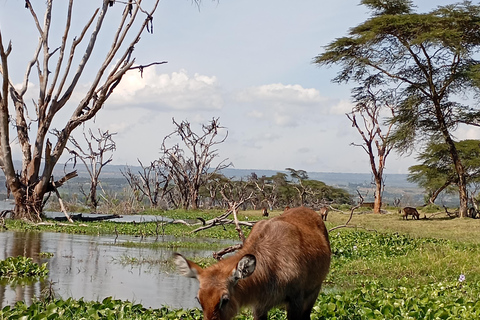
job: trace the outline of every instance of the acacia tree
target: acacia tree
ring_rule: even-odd
[[[417,158],[422,163],[409,167],[409,173],[408,180],[416,183],[427,191],[428,197],[428,202],[433,204],[441,192],[445,190],[451,192],[455,189],[451,187],[457,185],[457,175],[449,153],[449,147],[444,143],[438,143],[430,142],[425,149],[419,154]],[[477,184],[480,180],[480,140],[462,140],[455,143],[466,172],[467,185],[472,185]]]
[[[304,170],[296,170],[292,168],[286,168],[286,169],[289,173],[292,179],[290,183],[291,183],[292,187],[297,191],[299,200],[299,205],[301,206],[305,205],[305,204],[308,188],[305,184],[304,181],[308,180],[308,173]]]
[[[381,113],[384,108],[389,109],[393,117],[394,115],[394,107],[390,105],[391,97],[383,97],[380,92],[375,93],[371,91],[370,86],[356,88],[354,91],[354,99],[356,104],[351,113],[345,114],[351,122],[353,127],[356,128],[363,140],[362,144],[351,143],[352,145],[362,147],[368,156],[375,186],[374,203],[373,213],[380,213],[382,202],[382,198],[384,187],[383,173],[385,168],[387,158],[394,145],[389,141],[389,137],[393,123],[384,126],[382,122]],[[359,115],[360,121],[356,120]]]
[[[34,3],[44,9],[43,23],[38,19],[37,12],[30,0],[17,4],[24,5],[30,13],[39,36],[31,59],[27,64],[23,80],[20,86],[12,85],[19,82],[10,72],[9,56],[16,51],[11,42],[5,43],[0,28],[0,70],[1,75],[0,108],[0,166],[5,174],[7,186],[15,198],[15,207],[13,217],[37,221],[42,218],[43,200],[46,193],[60,184],[51,180],[53,170],[64,150],[71,132],[81,124],[93,118],[105,103],[128,70],[141,69],[146,66],[134,66],[133,52],[143,33],[152,30],[152,22],[159,0],[151,0],[147,10],[142,1],[126,2],[107,0],[100,2],[100,7],[92,11],[91,17],[78,16],[74,17],[73,0],[69,0],[64,17],[64,21],[56,20],[54,29],[52,20],[53,0],[48,0]],[[91,58],[98,41],[106,41],[98,35],[105,25],[117,25],[116,31],[111,34],[111,46],[104,54],[104,60],[95,62]],[[52,128],[52,123],[61,110],[64,115],[70,113],[70,118],[57,130],[58,135],[48,134]],[[11,134],[15,135],[21,150],[22,163],[20,168],[15,168],[11,144],[14,139]],[[79,93],[80,78],[89,81],[90,86],[79,100],[72,99],[74,92]],[[49,40],[55,33],[63,23],[63,30],[60,39]],[[34,102],[27,101],[27,92],[38,90]],[[75,21],[84,21],[83,29],[72,31]],[[35,74],[37,86],[32,86]],[[15,130],[10,132],[10,123]],[[75,58],[81,53],[81,58]],[[37,116],[32,120],[31,115]]]
[[[373,83],[384,91],[397,91],[399,99],[395,107],[396,115],[392,119],[395,127],[391,137],[400,153],[409,152],[421,142],[430,140],[443,141],[447,146],[457,175],[460,205],[459,211],[461,218],[467,215],[467,204],[466,173],[452,136],[459,123],[478,123],[480,113],[473,108],[458,101],[455,96],[479,92],[478,71],[480,61],[476,59],[480,48],[480,6],[474,5],[467,1],[452,5],[440,6],[428,13],[414,13],[412,0],[362,0],[361,4],[365,5],[372,10],[372,18],[349,30],[349,35],[338,39],[327,45],[324,52],[315,58],[315,62],[320,65],[329,65],[338,64],[341,68],[333,82],[344,83],[353,81],[362,85]]]
[[[188,209],[188,208],[197,209],[198,205],[200,186],[205,185],[212,175],[231,165],[225,163],[227,159],[220,161],[217,165],[213,167],[213,161],[218,155],[218,151],[215,146],[224,142],[228,135],[228,131],[223,131],[224,127],[220,126],[218,119],[213,118],[207,125],[202,125],[200,134],[193,131],[189,122],[185,121],[178,123],[173,118],[173,123],[176,129],[164,138],[161,147],[163,154],[159,159],[159,163],[164,169],[168,180],[172,180],[179,194],[183,208]],[[169,147],[169,143],[173,137],[180,137],[181,143],[175,143]]]

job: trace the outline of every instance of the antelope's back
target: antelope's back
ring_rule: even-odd
[[[288,295],[292,290],[307,291],[320,287],[328,272],[330,264],[331,254],[330,245],[327,231],[323,221],[319,214],[312,210],[304,207],[288,209],[282,215],[269,220],[263,220],[255,225],[241,251],[255,255],[257,259],[257,267],[251,278],[252,283],[261,287],[265,285],[265,290],[285,290],[282,295]]]

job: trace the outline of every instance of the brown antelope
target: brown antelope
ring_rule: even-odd
[[[198,279],[199,287],[197,298],[201,305],[206,320],[228,320],[233,318],[244,305],[253,308],[254,320],[266,320],[269,310],[275,306],[286,305],[287,319],[310,319],[310,314],[319,293],[323,281],[329,270],[331,255],[328,233],[320,216],[313,210],[301,207],[292,209],[270,220],[263,220],[256,223],[241,249],[235,254],[205,269],[177,254],[173,257],[179,273],[185,276]]]
[[[328,211],[329,213],[329,207],[325,206],[326,207],[321,207],[319,211],[320,214],[322,218],[322,220],[327,221]]]
[[[404,219],[408,220],[408,215],[412,215],[412,219],[416,219],[419,220],[419,216],[420,216],[416,208],[410,207],[404,207],[402,210],[403,214],[402,219]]]

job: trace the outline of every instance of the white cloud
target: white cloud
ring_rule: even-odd
[[[247,114],[248,117],[255,118],[259,119],[264,118],[264,113],[257,110],[254,110],[248,113]]]
[[[480,128],[473,126],[462,125],[456,130],[455,135],[458,140],[475,139],[480,139]]]
[[[191,77],[186,70],[182,70],[168,74],[157,74],[156,68],[148,68],[143,71],[143,78],[140,73],[134,72],[127,73],[120,84],[115,90],[108,103],[115,106],[139,106],[152,109],[161,110],[218,110],[223,108],[224,104],[224,100],[216,77],[203,75],[196,73]]]
[[[275,83],[256,87],[252,87],[244,90],[238,94],[239,101],[251,102],[258,100],[269,102],[278,105],[290,105],[313,106],[326,101],[326,98],[322,97],[317,89],[309,88],[304,88],[300,85],[286,85],[279,83]]]
[[[348,113],[352,111],[353,105],[349,100],[341,99],[343,100],[338,101],[338,103],[332,105],[329,111],[329,114],[336,115],[342,115],[346,113]]]
[[[318,121],[318,117],[323,117],[327,115],[342,115],[347,112],[351,111],[352,105],[348,100],[332,100],[321,95],[319,90],[312,88],[305,88],[300,85],[287,85],[277,83],[248,88],[238,93],[235,97],[238,102],[244,103],[253,110],[245,112],[248,117],[260,120],[266,120],[279,127],[297,127],[306,123]]]

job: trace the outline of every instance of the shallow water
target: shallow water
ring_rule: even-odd
[[[83,297],[85,301],[92,300],[101,300],[110,296],[119,299],[140,303],[146,307],[158,308],[163,305],[182,308],[199,307],[194,298],[198,289],[198,281],[177,275],[171,268],[166,266],[166,261],[172,256],[173,251],[169,249],[128,248],[114,245],[114,241],[119,242],[126,241],[139,242],[141,238],[126,236],[96,236],[43,232],[8,232],[0,232],[0,259],[21,255],[30,257],[37,263],[47,262],[49,271],[48,279],[30,284],[13,287],[8,285],[0,285],[0,307],[7,305],[12,305],[17,301],[23,300],[28,304],[48,286],[48,280],[53,281],[53,288],[56,294],[65,299],[71,297],[78,299]],[[195,250],[176,250],[191,256],[209,256],[213,251]],[[120,263],[126,259],[136,259],[150,261],[156,261],[156,263],[128,264]],[[53,253],[53,258],[43,258],[39,256],[41,252]],[[148,238],[141,241],[156,241]]]

